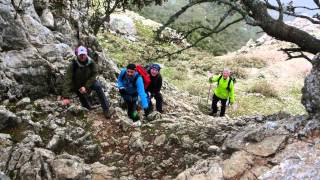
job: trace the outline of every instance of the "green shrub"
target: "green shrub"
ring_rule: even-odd
[[[227,66],[234,67],[251,68],[262,68],[266,66],[267,65],[265,61],[263,59],[255,57],[251,57],[239,56],[236,58],[231,60],[227,60],[226,63]]]
[[[261,81],[256,83],[247,91],[250,93],[259,93],[267,97],[273,97],[277,98],[279,96],[278,93],[274,87],[269,82],[265,81]]]
[[[248,74],[246,70],[244,68],[238,67],[233,67],[232,69],[231,67],[232,76],[233,76],[240,79],[244,79],[248,78]]]

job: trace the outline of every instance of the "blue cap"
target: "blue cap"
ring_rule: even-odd
[[[157,69],[155,70],[160,71],[161,68],[159,64],[152,64],[151,67],[151,69]]]

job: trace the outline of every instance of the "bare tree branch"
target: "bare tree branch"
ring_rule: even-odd
[[[296,58],[304,58],[310,62],[313,60],[311,59],[306,55],[303,53],[301,48],[284,48],[280,49],[280,50],[286,53],[288,57],[287,61],[288,60]],[[299,55],[294,55],[294,53],[299,53]]]
[[[157,33],[156,38],[159,39],[160,39],[161,32],[167,27],[174,22],[175,22],[176,19],[181,15],[188,9],[191,7],[195,6],[194,5],[206,2],[210,2],[207,0],[195,0],[197,1],[192,1],[183,7],[173,15],[170,17],[168,21],[157,30],[156,35]]]
[[[319,10],[320,8],[320,7],[318,8],[313,8],[302,6],[296,6],[293,8],[300,9],[304,9],[314,11],[315,10]]]
[[[159,58],[169,57],[169,60],[172,55],[179,54],[182,52],[195,46],[200,42],[206,38],[212,35],[212,34],[216,34],[219,33],[224,30],[230,26],[239,22],[245,19],[242,17],[235,20],[227,24],[222,27],[219,26],[222,24],[226,17],[224,19],[223,16],[217,25],[216,25],[214,29],[213,29],[209,32],[205,34],[200,38],[198,39],[192,44],[184,48],[178,50],[174,52],[163,54],[165,55],[158,56],[154,58],[152,58],[152,60],[161,59]]]
[[[283,16],[284,10],[282,4],[280,0],[276,0],[278,4],[279,8],[279,15],[278,19],[279,21],[283,21]]]

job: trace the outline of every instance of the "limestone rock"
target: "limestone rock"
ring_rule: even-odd
[[[279,149],[280,145],[286,141],[287,137],[288,136],[270,136],[272,137],[267,137],[262,141],[258,143],[251,143],[246,146],[246,150],[249,152],[259,156],[263,156],[266,157],[275,153]]]
[[[304,178],[313,179],[318,179],[320,176],[320,150],[315,147],[303,142],[298,142],[290,145],[283,150],[280,154],[275,157],[274,161],[280,164],[275,166],[269,171],[258,177],[262,180],[273,178],[271,179],[281,179],[285,178],[292,179],[306,179]]]
[[[250,168],[253,163],[253,157],[247,153],[243,151],[239,151],[232,154],[231,158],[224,161],[223,164],[223,177],[228,179],[229,178],[233,178],[238,176],[242,174],[247,170]]]

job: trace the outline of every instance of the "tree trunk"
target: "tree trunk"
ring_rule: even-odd
[[[273,19],[268,13],[266,5],[262,2],[258,0],[242,0],[243,4],[252,12],[252,17],[258,22],[260,27],[269,35],[276,38],[276,39],[291,42],[298,45],[301,49],[303,51],[309,52],[313,54],[320,52],[320,40],[314,37],[306,32],[292,26],[290,26],[281,21]]]

